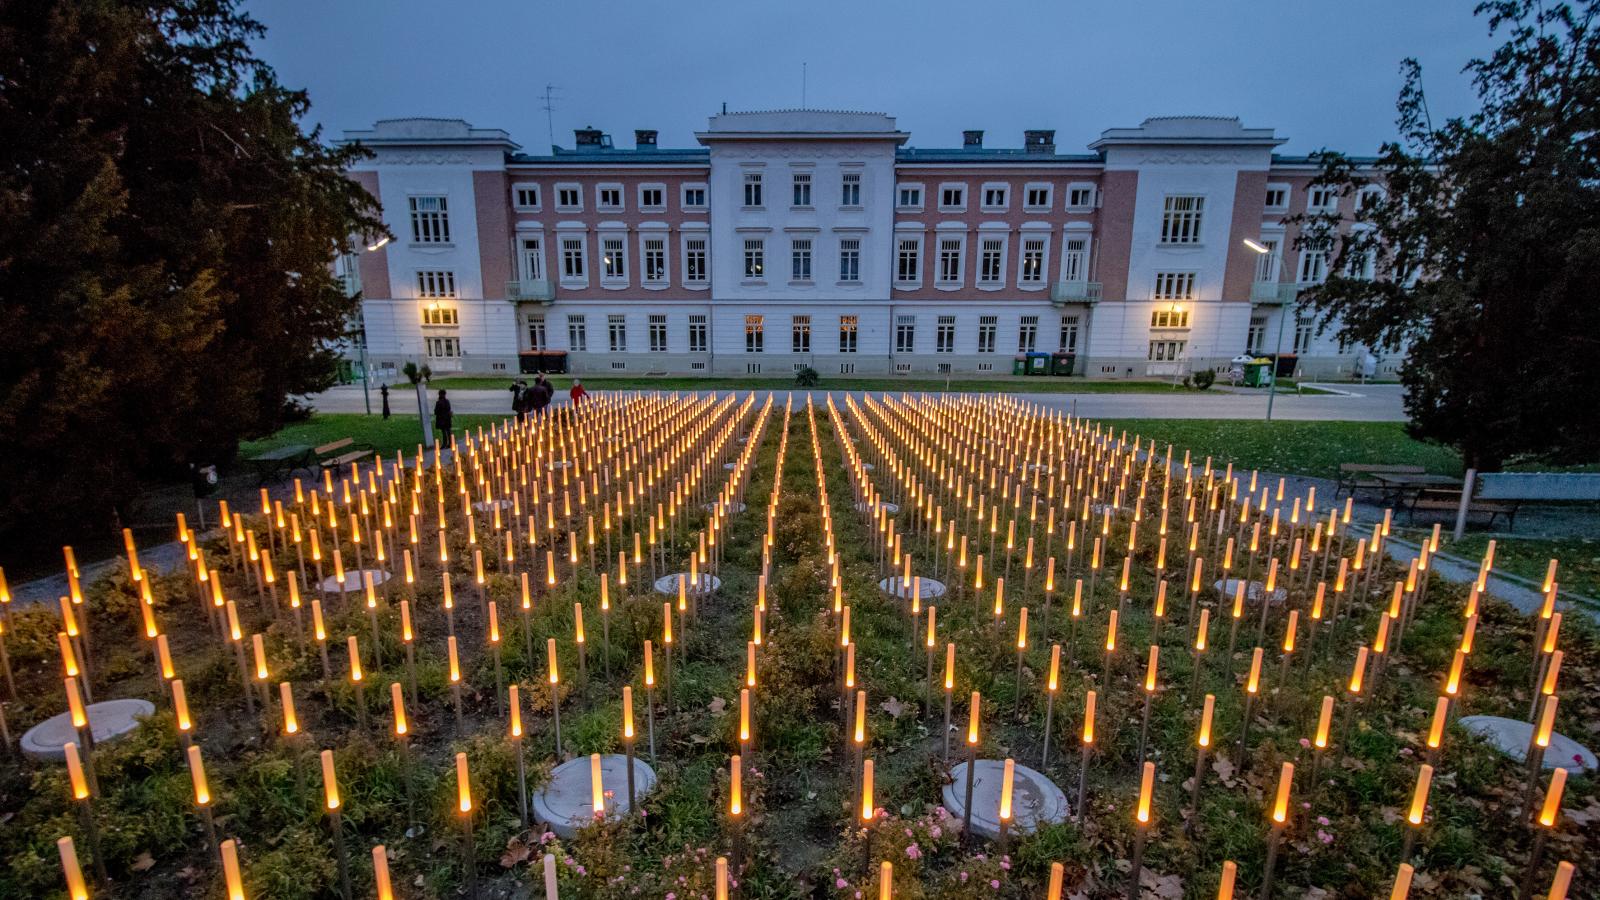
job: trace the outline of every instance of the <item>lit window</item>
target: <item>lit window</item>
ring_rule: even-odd
[[[759,279],[763,277],[764,271],[764,242],[760,239],[745,239],[744,244],[744,277],[748,279]]]
[[[764,317],[760,315],[745,315],[745,324],[746,353],[759,353],[764,352]]]
[[[1185,309],[1173,309],[1169,308],[1153,310],[1151,316],[1151,328],[1189,328],[1189,312]]]
[[[838,353],[857,353],[858,316],[854,315],[842,315],[839,320],[839,342]]]
[[[811,317],[807,315],[797,315],[792,317],[792,352],[799,354],[811,352]]]

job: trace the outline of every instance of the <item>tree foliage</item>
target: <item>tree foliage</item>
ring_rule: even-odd
[[[1327,249],[1332,259],[1327,283],[1302,293],[1303,301],[1327,323],[1337,320],[1342,338],[1377,348],[1407,348],[1408,360],[1401,374],[1413,435],[1458,447],[1470,465],[1490,471],[1519,456],[1554,462],[1592,461],[1600,455],[1600,417],[1593,415],[1600,392],[1600,326],[1596,326],[1594,288],[1600,281],[1600,35],[1595,29],[1600,0],[1573,4],[1501,0],[1479,4],[1476,11],[1503,41],[1490,56],[1467,63],[1481,108],[1473,114],[1434,125],[1428,111],[1420,67],[1414,59],[1403,63],[1404,86],[1397,103],[1400,139],[1383,146],[1374,167],[1331,152],[1320,153],[1323,169],[1314,182],[1359,198],[1353,218],[1330,214],[1300,215],[1296,247]]]
[[[107,522],[137,491],[141,479],[231,457],[240,439],[270,431],[284,420],[287,396],[327,386],[333,371],[329,342],[342,336],[356,307],[332,275],[330,265],[351,236],[382,232],[374,200],[344,174],[360,150],[327,147],[299,124],[310,103],[305,93],[284,88],[249,48],[262,29],[228,0],[15,0],[0,5],[0,213],[0,481],[0,534],[40,533],[68,519],[81,526]]]

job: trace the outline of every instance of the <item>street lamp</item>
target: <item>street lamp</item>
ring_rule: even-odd
[[[1266,418],[1267,422],[1272,419],[1277,377],[1278,361],[1281,351],[1282,338],[1286,321],[1289,311],[1286,303],[1280,307],[1280,318],[1269,380],[1269,388]],[[1264,256],[1270,253],[1270,249],[1257,241],[1247,238],[1242,241],[1246,247],[1260,256]]]

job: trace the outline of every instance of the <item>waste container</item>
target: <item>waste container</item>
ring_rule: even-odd
[[[1057,376],[1071,376],[1075,365],[1075,353],[1058,352],[1052,355],[1051,374]]]
[[[1298,364],[1298,358],[1296,354],[1281,354],[1276,356],[1275,374],[1278,379],[1293,378]]]
[[[1027,374],[1028,361],[1026,355],[1019,354],[1014,357],[1012,374],[1020,376]]]
[[[1267,387],[1271,382],[1271,375],[1269,371],[1270,362],[1264,359],[1250,361],[1243,365],[1244,373],[1244,384],[1249,387]]]
[[[1050,354],[1042,352],[1031,352],[1027,355],[1027,374],[1041,376],[1049,374],[1051,367]]]

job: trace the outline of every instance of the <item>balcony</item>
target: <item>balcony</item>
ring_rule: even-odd
[[[1095,303],[1101,299],[1102,284],[1098,282],[1080,281],[1063,281],[1052,284],[1051,299],[1053,303]]]
[[[347,297],[353,297],[360,293],[362,289],[361,283],[358,275],[350,273],[344,273],[335,275],[336,280]]]
[[[1294,303],[1298,290],[1298,285],[1294,283],[1265,281],[1257,281],[1252,284],[1251,295],[1251,301],[1256,304],[1281,305]]]
[[[518,280],[508,281],[506,287],[506,295],[508,299],[517,302],[550,303],[553,299],[553,295],[550,282],[544,279],[535,280]]]

